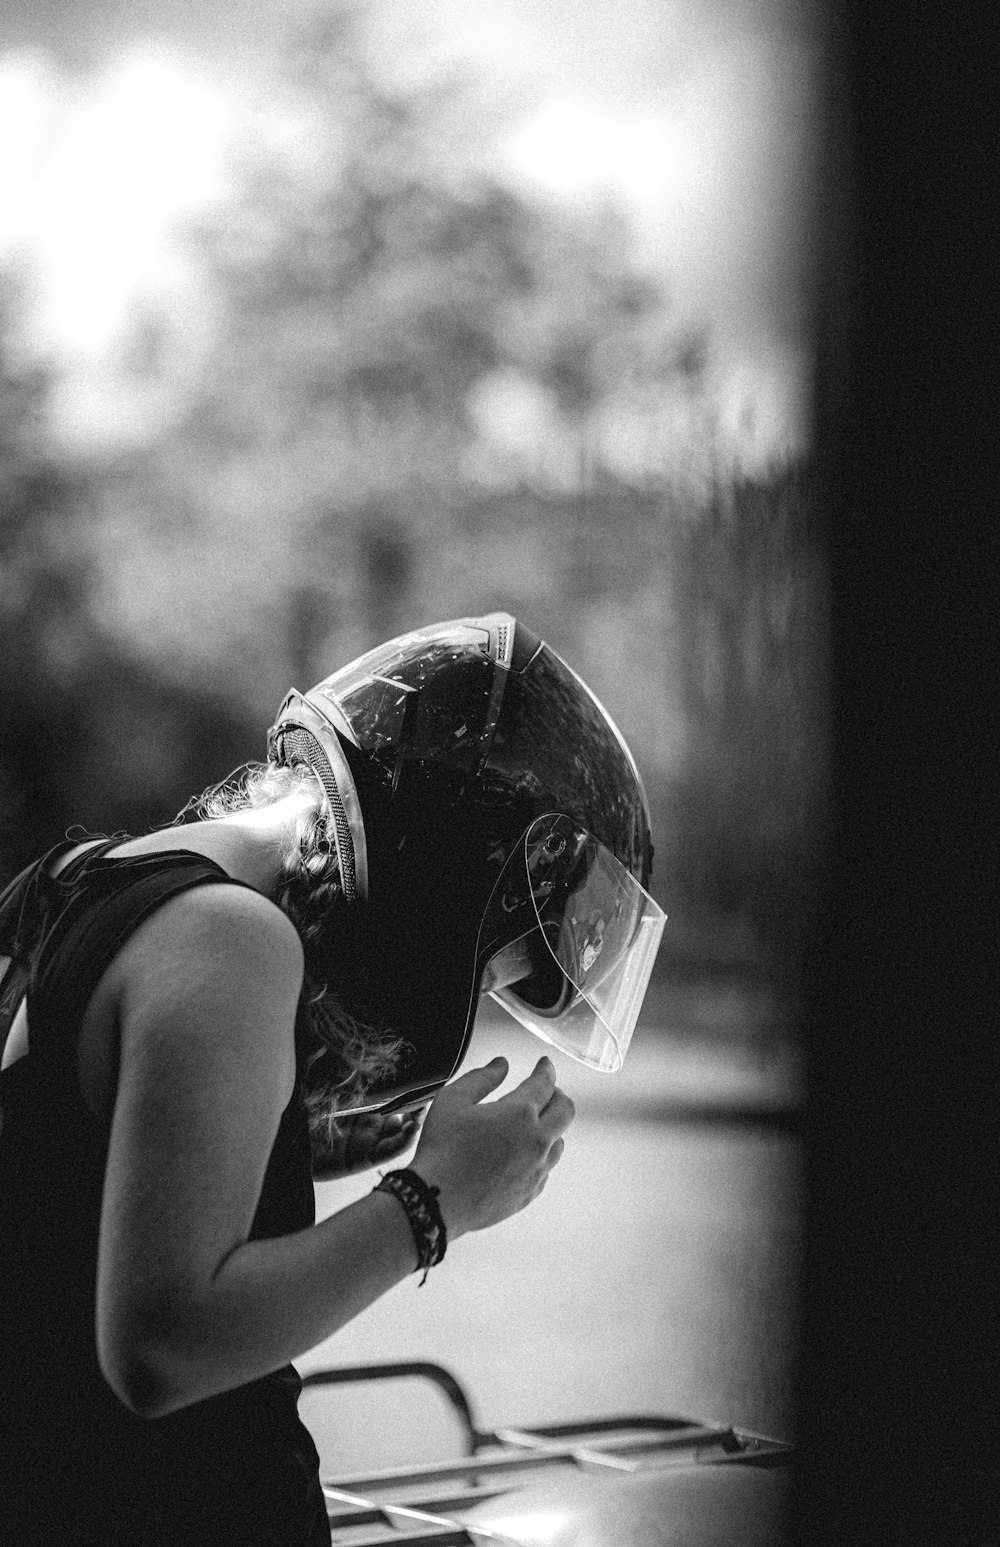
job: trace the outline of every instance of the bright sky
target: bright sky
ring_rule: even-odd
[[[40,264],[45,290],[44,335],[57,347],[98,349],[111,338],[136,287],[165,274],[167,239],[173,221],[209,202],[221,189],[221,168],[228,135],[238,126],[238,107],[221,88],[170,57],[142,52],[122,62],[75,99],[67,102],[35,60],[12,60],[0,67],[0,139],[6,150],[0,165],[0,252],[25,244]],[[616,115],[581,96],[550,97],[499,143],[497,161],[534,192],[574,203],[609,190],[624,196],[640,216],[650,221],[692,173],[693,153],[656,113]]]
[[[800,211],[809,191],[810,39],[781,28],[780,0],[758,1],[756,27],[746,25],[751,0],[530,0],[438,0],[431,10],[416,0],[382,0],[377,15],[386,58],[396,73],[430,72],[456,57],[477,67],[494,86],[497,114],[484,132],[494,163],[538,196],[582,203],[615,189],[633,208],[647,260],[667,273],[678,312],[712,322],[738,379],[757,382],[778,421],[801,392],[803,227]],[[204,28],[191,30],[168,4],[159,35],[139,5],[136,28],[72,73],[39,41],[15,4],[11,14],[21,14],[20,48],[6,51],[0,24],[0,251],[33,253],[43,287],[39,324],[45,345],[71,355],[98,354],[109,345],[130,302],[145,290],[172,284],[169,232],[174,221],[211,200],[218,190],[227,135],[241,130],[241,82],[253,61],[245,40],[228,63]],[[248,0],[232,0],[213,9],[237,21],[252,14]],[[90,0],[90,21],[122,12]]]
[[[223,94],[179,65],[151,54],[123,61],[99,82],[68,98],[36,60],[10,60],[0,70],[0,132],[7,152],[0,163],[0,248],[26,247],[38,262],[43,288],[40,323],[46,344],[72,350],[101,349],[114,334],[136,288],[168,274],[167,237],[173,220],[212,198],[219,188],[219,157],[231,116]]]

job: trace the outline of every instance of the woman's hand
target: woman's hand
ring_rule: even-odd
[[[486,1103],[484,1099],[501,1085],[508,1072],[507,1060],[497,1057],[484,1067],[469,1071],[440,1092],[430,1107],[412,1165],[426,1183],[440,1187],[440,1206],[450,1238],[495,1224],[526,1206],[540,1193],[564,1149],[563,1134],[575,1116],[573,1102],[556,1086],[554,1066],[545,1056],[523,1082],[497,1101]]]
[[[312,1169],[314,1179],[321,1181],[350,1175],[393,1161],[407,1150],[415,1140],[423,1112],[390,1115],[370,1114],[355,1116],[348,1114],[330,1123],[326,1134],[320,1139],[313,1135]]]

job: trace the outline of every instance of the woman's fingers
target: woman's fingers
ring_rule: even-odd
[[[392,1114],[386,1117],[374,1114],[351,1118],[346,1116],[341,1122],[341,1161],[339,1166],[329,1165],[325,1168],[332,1174],[336,1171],[346,1175],[391,1160],[408,1148],[415,1141],[418,1125],[418,1116],[410,1114]]]
[[[563,1133],[571,1124],[575,1115],[575,1106],[569,1096],[562,1090],[556,1089],[553,1094],[539,1114],[539,1125],[544,1133],[554,1137]]]
[[[416,1118],[408,1116],[388,1119],[381,1137],[374,1145],[374,1152],[381,1156],[398,1153],[406,1149],[412,1142],[416,1134],[418,1125]]]
[[[527,1103],[537,1114],[538,1127],[545,1139],[553,1139],[562,1134],[571,1124],[575,1115],[575,1107],[571,1099],[556,1084],[556,1071],[551,1059],[544,1055],[538,1061],[530,1074],[502,1100],[514,1103]]]
[[[480,1103],[503,1083],[509,1070],[508,1060],[498,1055],[481,1067],[470,1069],[442,1088],[435,1100],[439,1105],[443,1097],[446,1108],[452,1101],[467,1105]]]
[[[509,1093],[508,1100],[526,1099],[540,1112],[546,1107],[556,1089],[555,1067],[547,1056],[543,1056],[537,1063],[530,1075],[517,1087]]]
[[[556,1084],[556,1071],[549,1057],[544,1057],[539,1060],[531,1074],[511,1094],[511,1098],[526,1098],[536,1107],[540,1126],[545,1134],[553,1137],[567,1130],[575,1115],[575,1107],[571,1099]]]
[[[395,1136],[388,1139],[383,1140],[374,1146],[370,1153],[369,1164],[380,1164],[394,1159],[406,1150],[409,1143],[409,1136],[402,1137]]]
[[[567,1095],[557,1089],[555,1069],[549,1057],[542,1057],[527,1078],[506,1095],[490,1102],[482,1099],[500,1084],[507,1071],[506,1060],[495,1060],[444,1088],[430,1109],[412,1165],[429,1185],[440,1187],[441,1207],[452,1237],[489,1226],[521,1209],[538,1196],[553,1165],[561,1158],[564,1146],[562,1136],[574,1118],[574,1106]]]

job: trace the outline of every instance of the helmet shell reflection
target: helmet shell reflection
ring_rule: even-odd
[[[554,813],[591,838],[642,889],[648,884],[652,858],[648,806],[637,768],[621,734],[593,694],[557,654],[510,615],[499,613],[417,629],[372,650],[302,694],[290,692],[269,735],[272,756],[308,762],[341,799],[345,819],[338,826],[338,848],[358,875],[358,896],[366,911],[372,955],[365,968],[380,1018],[405,1038],[409,1048],[391,1086],[373,1094],[365,1109],[414,1104],[432,1094],[455,1070],[469,1042],[485,965],[499,950],[531,931],[540,945],[552,933],[553,919],[537,916],[530,889],[522,887],[518,903],[493,896],[512,855],[523,870],[526,837],[538,818]],[[547,1017],[550,1033],[574,988],[556,951],[545,948],[533,977],[502,994],[508,1010],[523,991],[525,1005]]]

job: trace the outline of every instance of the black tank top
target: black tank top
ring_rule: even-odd
[[[122,1405],[99,1372],[95,1341],[95,1291],[99,1218],[109,1135],[83,1101],[76,1072],[76,1042],[88,1001],[102,973],[130,934],[165,900],[197,885],[234,882],[219,866],[189,850],[110,858],[107,851],[126,840],[117,837],[74,857],[55,880],[47,867],[73,844],[63,844],[18,878],[4,895],[7,920],[15,920],[0,948],[29,970],[30,1052],[0,1074],[0,1542],[114,1547],[330,1547],[316,1448],[296,1412],[301,1382],[291,1364],[249,1384],[156,1420],[141,1420]],[[250,1235],[273,1238],[309,1226],[315,1219],[307,1123],[297,1090],[279,1122]]]

